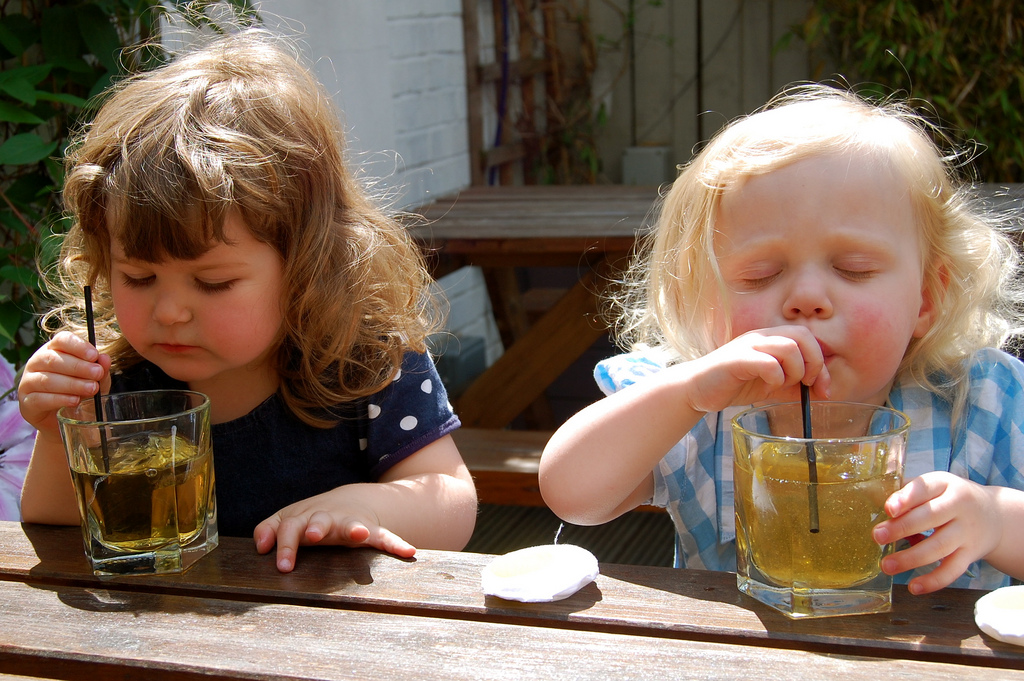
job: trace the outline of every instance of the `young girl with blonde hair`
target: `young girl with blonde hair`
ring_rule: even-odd
[[[28,360],[18,393],[23,416],[39,433],[22,494],[22,516],[29,522],[78,524],[78,512],[54,414],[98,392],[185,386],[210,396],[220,533],[254,536],[257,551],[268,552],[276,543],[278,569],[293,570],[298,546],[321,543],[376,547],[405,557],[414,554],[414,546],[461,550],[475,524],[476,497],[472,480],[449,434],[459,425],[425,346],[439,319],[422,259],[401,225],[373,202],[346,165],[343,129],[326,93],[292,51],[265,32],[253,29],[211,41],[157,69],[120,82],[105,97],[96,117],[68,152],[64,201],[74,223],[65,239],[54,287],[60,303],[44,320],[57,334]],[[93,285],[98,350],[84,340],[83,286]]]
[[[920,594],[951,585],[990,589],[1024,577],[1024,364],[997,348],[1021,329],[1021,296],[1015,246],[954,182],[953,158],[945,158],[929,134],[935,131],[907,106],[892,102],[875,105],[849,92],[825,86],[805,86],[783,94],[756,113],[728,125],[685,167],[663,200],[655,232],[631,273],[631,285],[619,303],[619,339],[629,352],[601,362],[594,373],[607,397],[570,418],[552,437],[541,459],[541,492],[560,517],[579,524],[601,524],[644,502],[667,507],[677,529],[676,566],[736,570],[730,419],[751,404],[799,401],[799,384],[809,385],[814,398],[885,404],[908,413],[911,423],[905,486],[886,501],[888,519],[873,528],[877,543],[901,542],[881,567]]]

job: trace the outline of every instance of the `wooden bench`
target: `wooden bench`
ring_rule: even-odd
[[[476,483],[479,502],[484,504],[530,506],[546,506],[539,492],[538,472],[541,453],[551,435],[549,431],[508,430],[463,427],[455,431],[452,436]]]
[[[461,427],[451,434],[476,483],[479,503],[483,504],[525,506],[546,506],[539,490],[538,474],[541,455],[552,433],[548,431],[510,430]],[[662,508],[650,506],[641,506],[633,510],[664,512]]]

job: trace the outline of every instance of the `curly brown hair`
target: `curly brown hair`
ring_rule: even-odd
[[[98,343],[120,369],[141,360],[119,332],[109,286],[111,238],[116,239],[130,258],[151,262],[198,257],[224,238],[223,225],[227,211],[238,211],[256,239],[275,248],[284,262],[281,327],[276,355],[283,399],[300,419],[319,428],[337,423],[328,413],[332,407],[375,392],[392,379],[406,350],[425,352],[427,336],[441,326],[441,309],[420,253],[401,223],[371,196],[346,165],[343,127],[328,95],[291,46],[263,30],[251,29],[212,40],[153,71],[130,77],[112,87],[93,121],[67,150],[64,201],[72,220],[51,285],[59,305],[44,317],[44,328],[82,330],[82,286],[93,284]]]

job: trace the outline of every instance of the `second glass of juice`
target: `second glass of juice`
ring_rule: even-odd
[[[902,485],[909,420],[904,413],[881,406],[839,402],[814,402],[811,406],[812,438],[803,438],[803,414],[800,403],[779,404],[747,410],[733,419],[735,508],[737,540],[737,579],[740,590],[794,618],[873,613],[891,610],[892,577],[881,572],[880,559],[893,549],[873,542],[872,528],[886,518],[883,502]]]

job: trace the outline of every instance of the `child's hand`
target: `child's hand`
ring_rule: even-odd
[[[805,327],[794,325],[747,332],[702,357],[687,363],[694,370],[690,406],[698,412],[716,412],[733,405],[758,403],[771,399],[780,399],[780,393],[804,383],[812,387],[815,394],[822,399],[827,399],[830,379],[820,346],[812,333]]]
[[[392,466],[377,482],[348,484],[287,506],[257,526],[253,535],[258,552],[267,553],[277,544],[277,566],[282,573],[294,569],[298,546],[327,544],[356,547],[372,547],[405,558],[413,557],[417,549],[406,538],[425,548],[460,551],[470,539],[476,519],[476,495],[472,479],[450,435],[445,435]]]
[[[280,572],[289,572],[294,569],[298,547],[319,544],[337,545],[355,547],[365,546],[376,548],[401,557],[410,558],[416,553],[413,546],[378,523],[374,513],[356,506],[340,507],[334,498],[344,487],[289,505],[261,523],[253,531],[257,551],[264,555],[277,545],[277,566]]]
[[[983,486],[946,472],[930,472],[912,480],[886,500],[885,509],[890,519],[875,525],[873,539],[883,545],[935,529],[932,534],[908,548],[883,558],[881,566],[884,572],[892,575],[941,561],[941,565],[928,574],[916,577],[907,585],[912,594],[929,593],[946,587],[962,575],[974,561],[984,558],[997,549],[1002,536],[1004,519],[997,506],[994,493],[1001,488]]]
[[[93,345],[69,332],[61,332],[35,352],[27,361],[19,386],[19,403],[22,417],[37,430],[55,432],[59,429],[55,414],[60,407],[75,406],[83,399],[109,388],[110,356],[100,354]]]

